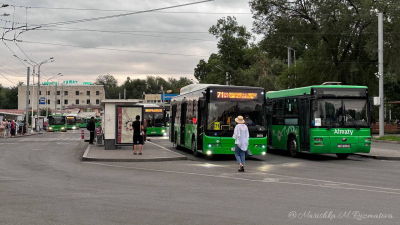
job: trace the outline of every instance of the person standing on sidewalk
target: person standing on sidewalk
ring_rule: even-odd
[[[136,117],[136,122],[135,120],[132,124],[133,132],[133,147],[134,153],[132,154],[136,155],[137,153],[137,145],[139,145],[139,155],[142,155],[142,151],[144,132],[144,128],[140,121],[140,117],[138,114]]]
[[[4,135],[5,129],[5,125],[4,127],[3,121],[0,121],[0,137],[3,137]]]
[[[248,150],[249,140],[249,134],[248,127],[244,124],[245,122],[242,116],[238,116],[238,117],[234,119],[237,124],[235,127],[233,137],[235,140],[235,156],[239,165],[239,167],[238,171],[240,172],[244,172],[245,159],[246,151]]]
[[[95,127],[94,117],[91,117],[91,119],[87,125],[87,130],[91,131],[90,132],[90,139],[89,144],[93,144],[94,137]]]

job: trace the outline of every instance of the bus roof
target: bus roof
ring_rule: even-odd
[[[293,96],[308,95],[311,93],[311,89],[316,88],[339,88],[337,89],[344,88],[355,88],[366,89],[369,87],[365,86],[347,85],[312,85],[314,86],[309,86],[305,87],[290,89],[278,91],[270,91],[265,94],[266,98],[276,98]]]
[[[152,107],[155,108],[160,108],[160,106],[156,104],[148,103],[139,103],[135,105],[140,105],[146,108]]]

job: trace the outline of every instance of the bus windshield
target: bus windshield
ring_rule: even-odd
[[[67,124],[70,125],[75,125],[76,123],[76,118],[74,117],[67,117]]]
[[[216,130],[233,130],[236,123],[235,118],[240,115],[244,117],[245,123],[248,127],[250,131],[265,131],[265,125],[263,104],[259,102],[254,101],[238,102],[230,101],[228,102],[213,102],[209,103],[208,122],[207,120],[208,125],[206,129],[215,131]]]
[[[363,127],[369,127],[369,118],[367,108],[367,100],[363,99],[322,99],[318,100],[315,100],[314,105],[316,105],[316,108],[312,114],[313,118],[312,119],[313,126],[322,127],[352,127],[356,126]],[[321,119],[321,124],[315,124],[315,119]]]
[[[144,118],[146,121],[146,126],[149,127],[164,127],[165,125],[164,113],[156,113],[150,112],[152,113],[146,113],[144,114]]]
[[[52,125],[64,125],[65,123],[65,117],[50,117],[49,120],[49,124]]]

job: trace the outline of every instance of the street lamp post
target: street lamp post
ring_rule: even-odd
[[[48,89],[49,83],[48,85],[49,80],[50,80],[58,76],[64,76],[60,73],[59,73],[55,75],[54,76],[47,79],[45,80],[47,80],[46,91],[46,119],[48,116]]]
[[[40,96],[39,98],[40,90],[40,71],[41,65],[42,65],[49,62],[50,60],[50,62],[54,62],[53,57],[50,58],[38,64],[38,82],[37,99],[37,113],[36,117],[38,122],[39,120],[39,104]],[[39,128],[35,130],[39,131],[41,129]],[[36,124],[35,122],[35,127],[37,127]]]

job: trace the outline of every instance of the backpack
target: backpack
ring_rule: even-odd
[[[88,131],[89,130],[90,132],[90,125],[91,121],[89,122],[88,122],[86,127]]]

